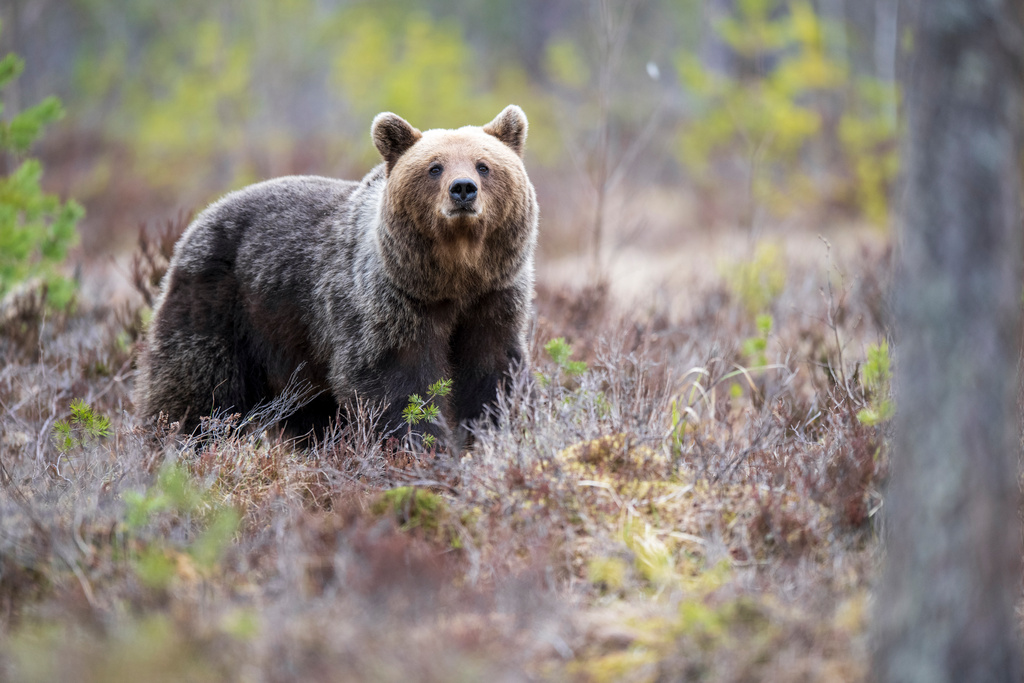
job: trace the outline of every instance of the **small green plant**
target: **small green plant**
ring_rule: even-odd
[[[153,514],[165,510],[174,510],[188,513],[199,509],[203,502],[203,497],[186,470],[182,466],[166,465],[161,470],[154,485],[142,492],[127,490],[122,497],[126,505],[126,514],[125,521],[129,530],[136,530],[148,524]]]
[[[441,379],[428,387],[426,399],[417,394],[410,395],[407,406],[403,411],[403,418],[410,427],[423,422],[435,423],[440,416],[440,409],[435,400],[448,396],[451,392],[452,386],[452,379]],[[430,434],[424,434],[423,443],[425,447],[430,448],[436,443],[436,438]]]
[[[661,588],[678,580],[678,574],[672,551],[668,545],[658,537],[657,533],[646,523],[642,528],[633,520],[627,519],[622,532],[622,537],[626,547],[633,553],[635,569],[652,587]]]
[[[724,274],[727,285],[734,296],[752,317],[767,311],[785,288],[786,280],[786,265],[780,246],[763,242],[757,246],[752,257],[747,261],[738,262],[724,269]]]
[[[701,413],[714,416],[718,386],[728,386],[728,391],[734,399],[743,394],[741,385],[731,381],[741,377],[753,391],[757,391],[753,376],[755,371],[764,372],[775,370],[784,370],[786,366],[775,364],[767,364],[757,367],[747,368],[734,364],[734,369],[715,379],[705,367],[694,367],[683,376],[683,389],[670,403],[670,426],[666,435],[670,449],[674,456],[680,456],[684,450],[684,443],[688,430],[702,420]],[[767,325],[768,321],[763,319],[761,325]]]
[[[869,401],[868,406],[857,413],[857,417],[860,422],[868,426],[874,426],[890,419],[896,410],[891,395],[891,363],[887,341],[883,341],[879,344],[870,345],[867,349],[867,359],[862,367],[861,376],[861,382]]]
[[[579,385],[573,381],[588,370],[587,362],[571,360],[573,349],[563,336],[551,340],[544,345],[544,350],[555,366],[554,372],[547,374],[542,371],[536,371],[535,376],[539,384],[546,389],[557,387],[564,390],[559,405],[582,420],[591,409],[599,416],[604,417],[610,415],[612,408],[611,403],[602,391],[594,391]]]
[[[550,376],[538,371],[535,376],[542,386],[547,387],[554,383],[583,374],[587,369],[587,362],[570,360],[572,353],[572,347],[562,336],[551,340],[544,345],[544,350],[556,366],[557,370]]]
[[[691,415],[697,416],[691,405],[684,406],[680,409],[682,402],[681,397],[672,399],[670,406],[670,427],[667,435],[671,449],[674,455],[678,455],[682,452],[683,444],[683,440],[686,434],[687,426]]]
[[[587,370],[587,364],[583,361],[574,361],[570,360],[572,349],[570,344],[562,336],[549,341],[544,347],[552,361],[568,374],[573,376],[581,374]]]
[[[59,272],[59,267],[78,238],[75,225],[84,213],[82,207],[72,200],[62,204],[56,195],[44,193],[40,186],[42,167],[38,159],[24,159],[7,176],[0,176],[0,296],[5,295],[20,284],[37,279],[45,288],[47,303],[55,309],[65,309],[73,299],[74,283]],[[38,104],[25,109],[6,122],[0,119],[0,155],[9,154],[20,160],[46,125],[60,119],[65,114],[60,102],[56,97],[48,97]],[[17,79],[24,67],[24,62],[13,53],[0,59],[0,88]],[[0,101],[0,115],[5,106]]]
[[[774,318],[769,314],[761,314],[756,317],[757,335],[744,340],[742,344],[742,350],[753,367],[762,367],[768,365],[767,352],[767,348],[768,340],[774,324]]]
[[[185,557],[188,564],[202,570],[213,570],[239,527],[240,516],[233,508],[215,503],[209,492],[201,490],[184,466],[169,463],[162,468],[155,483],[143,492],[128,490],[122,496],[125,506],[124,529],[139,540],[132,555],[132,565],[141,582],[153,588],[165,588],[178,572]],[[201,530],[182,548],[175,548],[163,539],[144,542],[143,528],[152,522],[155,515],[165,511],[172,512],[181,517],[198,516],[202,518]]]
[[[65,420],[60,420],[55,423],[52,432],[55,443],[59,451],[63,454],[73,449],[82,447],[89,443],[93,443],[110,435],[110,422],[108,418],[96,412],[83,399],[75,399],[70,403],[71,416]]]

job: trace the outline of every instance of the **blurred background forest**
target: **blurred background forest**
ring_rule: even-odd
[[[891,398],[888,225],[897,172],[898,90],[907,51],[906,16],[918,0],[520,0],[488,3],[451,0],[0,0],[0,680],[339,680],[491,680],[868,680],[867,617],[878,554],[876,527],[888,468]],[[525,163],[542,207],[530,371],[517,374],[504,428],[480,431],[471,458],[447,458],[378,439],[367,416],[310,449],[299,449],[235,416],[210,419],[201,448],[168,427],[137,422],[131,400],[134,358],[177,232],[189,216],[230,190],[273,176],[310,173],[358,180],[379,160],[368,133],[375,113],[392,110],[422,129],[486,123],[511,102],[530,117]]]
[[[422,129],[484,123],[511,101],[524,107],[530,119],[527,164],[542,206],[541,267],[566,261],[599,276],[632,248],[649,254],[675,252],[723,229],[756,238],[792,228],[884,227],[896,166],[896,76],[900,43],[898,0],[525,0],[503,3],[466,3],[455,0],[348,2],[341,0],[250,0],[243,2],[128,0],[5,0],[0,6],[0,55],[13,52],[24,59],[24,71],[0,92],[7,121],[56,95],[66,111],[28,150],[0,152],[0,175],[8,175],[27,155],[41,160],[43,189],[84,206],[75,261],[88,284],[90,267],[134,248],[140,224],[153,228],[180,213],[197,211],[226,191],[269,177],[301,172],[359,179],[377,160],[367,130],[374,114],[391,109]],[[106,276],[93,295],[113,288]]]

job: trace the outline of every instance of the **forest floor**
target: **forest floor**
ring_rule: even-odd
[[[787,246],[759,248],[690,284],[671,279],[690,262],[669,260],[661,270],[625,256],[612,265],[610,287],[574,285],[551,268],[540,270],[530,369],[519,372],[497,428],[479,428],[471,451],[421,450],[374,435],[372,410],[319,443],[301,447],[277,437],[266,412],[253,424],[235,417],[205,422],[202,441],[139,424],[132,412],[133,361],[145,304],[81,305],[73,315],[45,315],[29,300],[4,313],[0,357],[0,681],[253,681],[706,680],[855,681],[867,678],[866,626],[878,553],[877,528],[887,464],[886,425],[886,339],[888,261],[879,240],[833,253],[806,234],[818,256],[800,259]],[[134,271],[141,292],[159,275],[161,245],[152,243]]]

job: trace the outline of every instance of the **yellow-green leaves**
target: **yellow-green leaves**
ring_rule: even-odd
[[[707,178],[718,162],[729,160],[749,176],[744,188],[749,203],[782,214],[817,202],[830,201],[850,206],[875,223],[884,223],[887,212],[887,192],[896,170],[894,113],[895,86],[852,74],[845,61],[827,48],[839,42],[834,36],[844,29],[819,17],[810,2],[792,2],[781,12],[778,0],[742,0],[731,17],[716,23],[714,28],[741,64],[736,73],[725,76],[706,68],[693,54],[682,54],[676,63],[683,83],[695,97],[693,117],[679,135],[677,154],[694,175],[711,185],[716,179]],[[839,119],[838,125],[826,126],[825,111]],[[842,156],[829,151],[841,146]]]
[[[782,292],[786,282],[786,264],[782,250],[777,244],[763,243],[757,246],[752,257],[748,260],[738,262],[723,269],[726,282],[731,292],[751,316],[766,312]]]
[[[127,490],[121,495],[125,506],[124,529],[130,536],[137,537],[134,545],[130,546],[132,565],[140,581],[145,585],[156,589],[164,588],[178,576],[189,581],[199,573],[214,570],[238,529],[240,515],[234,508],[217,503],[210,491],[202,488],[183,466],[168,464],[162,468],[155,483],[144,491]],[[160,540],[143,541],[142,528],[156,522],[160,514],[167,512],[179,518],[197,517],[200,522],[195,535],[183,546]]]
[[[545,64],[546,70],[554,82],[572,88],[584,88],[590,80],[590,70],[576,43],[565,38],[554,39],[549,43],[545,57]]]
[[[204,20],[190,32],[187,51],[172,42],[147,52],[148,76],[130,81],[126,94],[126,106],[134,112],[134,143],[147,180],[157,186],[172,187],[194,166],[197,155],[212,154],[226,158],[237,152],[244,140],[244,127],[251,113],[252,49],[248,42],[229,39],[216,19]]]
[[[869,426],[873,426],[890,419],[895,414],[895,406],[891,396],[890,384],[892,375],[890,365],[890,359],[887,341],[883,341],[879,344],[873,344],[868,347],[866,360],[861,369],[861,382],[869,402],[867,407],[858,412],[857,417],[860,422]]]

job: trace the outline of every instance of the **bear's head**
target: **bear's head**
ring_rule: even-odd
[[[409,252],[396,267],[413,267],[418,258],[423,268],[433,267],[449,273],[468,270],[480,275],[500,275],[516,265],[512,262],[532,254],[537,218],[536,198],[522,161],[528,123],[521,108],[510,104],[489,124],[452,130],[438,129],[421,132],[396,114],[388,112],[377,115],[372,123],[372,138],[384,161],[385,186],[382,204],[382,228],[389,232],[388,242],[401,243]]]

